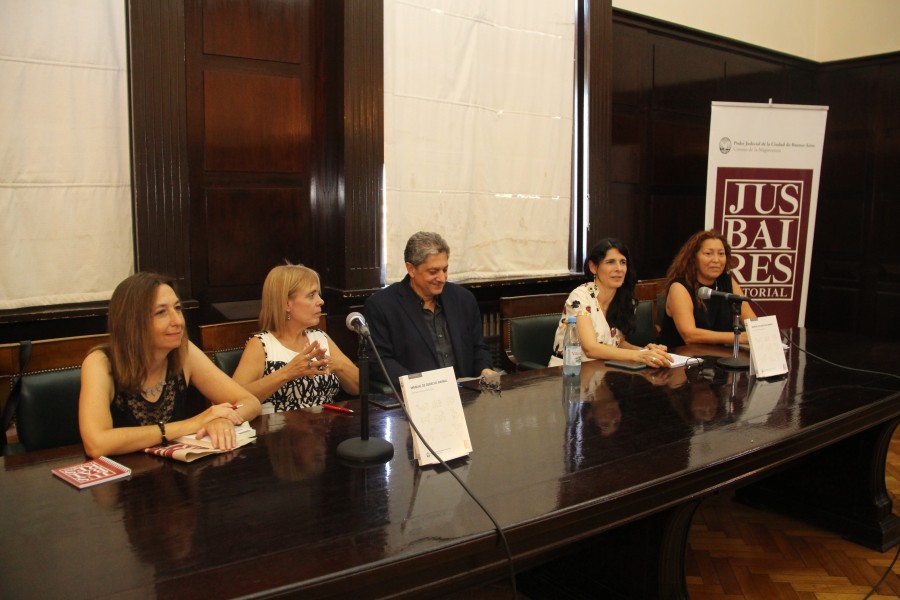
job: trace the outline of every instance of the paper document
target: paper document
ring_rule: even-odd
[[[788,369],[780,333],[777,322],[777,318],[773,315],[747,319],[745,325],[750,346],[750,374],[761,378],[774,377],[787,373]]]
[[[410,418],[426,441],[440,458],[446,461],[470,454],[472,448],[458,387],[452,366],[420,373],[405,375],[400,377],[400,388]],[[438,463],[438,459],[427,449],[411,426],[414,455],[420,466]]]

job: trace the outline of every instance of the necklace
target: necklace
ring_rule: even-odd
[[[147,388],[142,388],[141,392],[143,396],[155,396],[159,394],[163,388],[166,380],[164,375],[163,378],[154,386]]]

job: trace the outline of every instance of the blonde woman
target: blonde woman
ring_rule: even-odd
[[[302,265],[283,265],[271,269],[264,282],[259,322],[261,332],[249,338],[233,378],[262,402],[262,413],[272,413],[331,402],[341,389],[351,395],[359,392],[359,369],[318,326],[324,302],[321,297],[319,278],[316,272]]]

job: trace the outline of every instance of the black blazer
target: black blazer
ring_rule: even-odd
[[[398,379],[401,375],[426,371],[439,368],[438,358],[431,332],[422,313],[421,300],[412,289],[407,275],[402,281],[393,284],[369,297],[364,306],[365,316],[375,345],[395,386],[399,386]],[[471,377],[480,375],[483,369],[492,367],[491,354],[483,339],[481,315],[474,295],[466,288],[447,282],[441,295],[442,306],[446,317],[456,364],[456,377]],[[370,380],[384,381],[384,377],[375,357],[370,355]]]

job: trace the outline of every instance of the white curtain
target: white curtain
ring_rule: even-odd
[[[134,270],[130,185],[124,2],[120,0],[1,0],[0,9],[0,216],[0,309],[107,300],[116,284]]]
[[[442,234],[451,246],[450,279],[494,278],[500,276],[539,276],[568,273],[573,137],[573,80],[575,64],[575,0],[385,0],[385,242],[386,282],[398,281],[404,276],[403,249],[409,236],[420,229]]]

